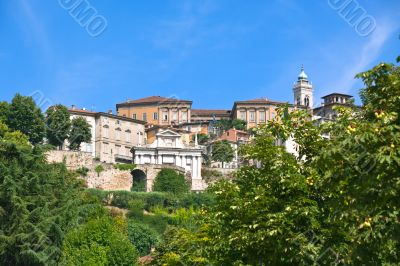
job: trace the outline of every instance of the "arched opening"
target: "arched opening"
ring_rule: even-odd
[[[133,183],[131,189],[131,191],[146,191],[146,180],[147,178],[146,173],[139,169],[136,169],[132,171],[132,175]]]

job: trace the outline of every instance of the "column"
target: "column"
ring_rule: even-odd
[[[197,167],[197,157],[193,156],[192,159],[192,179],[197,179],[198,170],[197,169],[198,165]]]
[[[156,156],[155,155],[151,155],[151,164],[155,164],[156,162]]]
[[[182,164],[181,157],[180,155],[176,155],[175,161],[176,159],[176,165],[180,167],[181,167]]]
[[[197,162],[198,160],[198,176],[197,174],[198,179],[201,179],[201,172],[202,162],[202,158],[203,157],[199,156]]]
[[[158,155],[157,165],[158,164],[162,164],[162,155]]]

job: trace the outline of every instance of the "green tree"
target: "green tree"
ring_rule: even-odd
[[[90,142],[92,137],[91,132],[91,125],[82,117],[77,117],[71,120],[71,129],[70,134],[68,138],[70,150],[80,150],[81,143],[87,142],[86,143]]]
[[[37,144],[42,142],[45,135],[45,128],[44,117],[39,108],[35,103],[32,97],[21,96],[20,94],[16,94],[12,101],[10,106],[7,124],[10,128],[14,130],[18,130],[27,136],[32,144]]]
[[[338,109],[340,114],[336,123],[328,124],[328,131],[330,135],[330,140],[313,162],[313,166],[318,172],[321,177],[318,185],[322,190],[323,207],[326,212],[325,216],[326,228],[332,228],[324,245],[334,250],[343,258],[343,262],[349,265],[397,265],[400,259],[400,225],[399,214],[400,204],[398,198],[400,194],[400,128],[399,124],[400,84],[400,74],[398,66],[383,63],[378,65],[371,70],[357,75],[364,81],[365,87],[361,92],[364,107],[358,114],[349,109]]]
[[[0,122],[3,121],[3,122],[7,122],[9,114],[10,107],[9,103],[8,103],[4,101],[3,101],[1,102],[0,103]]]
[[[202,133],[198,134],[197,135],[197,140],[199,145],[203,145],[207,143],[210,138],[210,136],[206,134]],[[196,136],[194,134],[192,137],[192,141],[195,141]]]
[[[128,235],[129,239],[134,246],[135,246],[138,251],[140,256],[144,256],[150,254],[151,250],[158,242],[158,236],[157,232],[152,229],[148,226],[144,224],[136,223],[135,221],[131,220],[128,223],[128,229],[127,227]]]
[[[244,120],[236,119],[229,120],[227,119],[222,119],[216,122],[216,127],[220,129],[221,131],[225,131],[234,128],[240,130],[245,130],[247,125],[245,121]]]
[[[163,168],[157,175],[154,182],[153,187],[153,191],[164,192],[170,192],[176,194],[180,194],[188,192],[190,188],[186,180],[185,179],[184,175],[180,174],[178,174],[175,170],[166,168]]]
[[[222,141],[216,141],[212,146],[212,156],[211,156],[213,161],[221,162],[224,167],[224,163],[228,163],[232,161],[234,157],[234,151],[232,147],[228,141],[224,140]]]
[[[46,110],[46,115],[45,119],[46,125],[46,131],[47,139],[51,145],[61,148],[64,142],[68,137],[70,130],[71,125],[70,116],[68,110],[65,106],[61,105],[52,106]]]
[[[63,265],[127,265],[137,265],[138,255],[136,248],[132,245],[126,235],[122,233],[116,224],[109,218],[104,217],[102,218],[94,219],[83,225],[69,232],[66,237],[63,247],[62,262]]]
[[[62,164],[48,165],[40,147],[32,147],[22,133],[9,131],[5,126],[0,124],[0,230],[0,265],[53,265],[57,263],[61,254],[62,240],[66,232],[78,224],[79,209],[82,204],[81,199],[81,181],[76,180],[66,169]]]
[[[246,121],[238,119],[233,119],[231,123],[231,128],[234,128],[238,130],[245,130],[247,126]]]

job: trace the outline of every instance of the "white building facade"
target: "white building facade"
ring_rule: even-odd
[[[201,173],[202,165],[202,148],[195,146],[188,146],[184,145],[181,139],[181,135],[171,130],[167,129],[156,134],[156,139],[152,144],[141,146],[133,147],[132,150],[134,163],[137,165],[143,165],[147,164],[160,165],[175,166],[183,168],[188,176],[189,174],[192,181],[192,190],[200,191],[205,189],[205,184],[202,179]]]

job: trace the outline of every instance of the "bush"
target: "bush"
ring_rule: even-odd
[[[132,192],[145,192],[146,190],[146,180],[140,180],[138,181],[134,181],[131,189]]]
[[[77,169],[76,172],[77,173],[81,176],[82,176],[86,177],[88,173],[90,170],[86,167],[81,167]]]
[[[116,169],[123,171],[129,171],[127,170],[131,171],[135,169],[136,167],[136,165],[134,164],[116,164],[113,166],[115,170]]]
[[[99,178],[100,173],[104,171],[105,170],[103,166],[100,164],[96,166],[95,169],[94,169],[98,176]]]
[[[155,179],[153,187],[153,191],[165,192],[169,192],[175,194],[180,194],[187,193],[189,190],[189,186],[185,178],[182,174],[178,174],[175,170],[166,168],[160,171],[157,175]]]
[[[109,218],[93,219],[82,226],[70,231],[66,236],[63,247],[62,265],[137,265],[138,254],[136,248],[131,244],[129,240]]]
[[[151,252],[151,248],[155,246],[158,242],[159,238],[159,234],[148,226],[144,224],[137,223],[132,220],[131,219],[128,223],[128,235],[129,239],[134,246],[135,246],[138,251],[140,256],[144,256],[150,253]]]
[[[182,207],[187,208],[192,206],[196,209],[200,208],[203,206],[211,206],[214,202],[214,196],[209,193],[190,193],[178,195],[160,192],[140,192],[118,191],[104,191],[96,189],[87,189],[86,191],[101,202],[106,203],[112,196],[112,200],[110,205],[121,208],[128,209],[130,208],[130,201],[135,200],[139,200],[144,202],[144,209],[148,211],[157,206],[165,208],[170,212]]]

